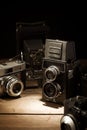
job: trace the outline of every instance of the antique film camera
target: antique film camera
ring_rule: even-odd
[[[48,34],[49,30],[49,28],[44,21],[37,21],[39,22],[29,23],[16,23],[16,34],[17,48],[18,54],[22,50],[24,54],[24,59],[26,63],[26,88],[33,86],[34,87],[41,86],[42,82],[42,59],[44,56],[44,46],[45,40]]]
[[[66,97],[66,88],[67,90],[70,86],[71,88],[70,84],[73,78],[73,70],[74,62],[76,61],[75,44],[73,41],[64,41],[56,39],[46,39],[45,48],[45,58],[44,56],[42,65],[43,71],[43,81],[42,92],[42,96],[43,100],[48,101],[54,102],[57,103],[63,103],[63,101]],[[70,96],[72,95],[67,95]]]
[[[15,61],[11,61],[5,62],[0,64],[0,94],[1,98],[3,96],[9,95],[7,96],[14,97],[19,97],[25,88],[25,77],[26,79],[25,74],[26,76],[25,71],[25,62],[20,60],[13,60]]]
[[[87,97],[81,96],[75,96],[77,97],[70,98],[66,100],[65,99],[64,106],[64,116],[61,118],[60,123],[61,130],[87,130]]]

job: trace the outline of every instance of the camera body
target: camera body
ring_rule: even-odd
[[[67,77],[66,74],[67,74],[66,69],[66,62],[58,61],[56,61],[52,59],[48,59],[44,58],[43,61],[43,76],[44,74],[43,78],[44,77],[43,81],[42,92],[43,99],[46,101],[49,101],[57,103],[62,103],[62,101],[63,101],[65,97],[65,94],[64,90],[65,92],[66,78]]]
[[[81,96],[75,96],[77,97],[70,98],[66,100],[65,99],[64,106],[64,116],[62,117],[60,122],[61,130],[87,130],[87,97]]]
[[[26,74],[25,69],[26,65],[25,67],[25,62],[20,60],[14,60],[16,61],[11,61],[5,62],[0,64],[0,95],[1,97],[7,95],[12,97],[16,97],[20,96],[23,91],[25,87],[25,82]]]
[[[73,63],[74,63],[76,59],[75,48],[75,44],[74,42],[58,40],[56,39],[46,39],[45,48],[45,58],[44,56],[42,65],[43,73],[43,80],[42,93],[42,97],[45,101],[49,101],[57,103],[63,103],[63,102],[67,95],[66,93],[68,88],[69,88],[71,80],[73,80]],[[68,87],[66,86],[69,85]]]
[[[46,21],[37,21],[39,22],[35,22],[27,23],[29,22],[25,23],[27,22],[21,23],[16,23],[16,36],[17,48],[17,52],[19,55],[20,51],[23,51],[24,55],[24,59],[26,63],[26,88],[31,87],[36,87],[41,86],[42,82],[42,59],[44,56],[44,45],[46,37],[49,35],[50,28],[49,27],[45,22]]]

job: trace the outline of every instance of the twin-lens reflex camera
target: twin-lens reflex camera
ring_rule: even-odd
[[[42,96],[43,100],[48,101],[54,102],[57,103],[61,103],[63,104],[64,99],[69,97],[72,96],[71,93],[67,93],[69,92],[68,90],[72,89],[73,91],[73,85],[72,87],[73,79],[74,79],[73,72],[74,68],[77,68],[78,64],[76,60],[76,58],[75,43],[72,41],[64,41],[56,39],[46,39],[45,48],[45,58],[44,56],[42,65],[43,73],[43,79],[42,92]]]

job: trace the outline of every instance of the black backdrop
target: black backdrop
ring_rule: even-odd
[[[51,38],[56,38],[64,40],[74,40],[76,43],[76,49],[77,57],[80,58],[87,58],[87,51],[86,47],[87,41],[86,34],[87,36],[86,19],[86,12],[85,3],[80,2],[78,3],[73,2],[67,3],[54,3],[52,0],[51,2],[47,4],[48,3],[44,1],[43,3],[41,0],[41,4],[39,1],[38,3],[34,1],[32,3],[24,1],[25,2],[20,3],[16,2],[16,4],[9,4],[4,7],[2,7],[1,12],[1,16],[0,14],[1,19],[0,30],[1,34],[0,43],[0,58],[12,57],[16,55],[16,40],[15,36],[16,22],[29,22],[44,21],[50,26],[51,30]]]

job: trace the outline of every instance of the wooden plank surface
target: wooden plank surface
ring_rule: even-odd
[[[12,115],[0,115],[0,130],[55,130],[53,129],[58,130],[60,130],[60,123],[61,115],[27,115],[23,116],[25,115],[21,116],[23,115],[20,116],[16,115],[18,116],[14,115],[16,116]]]
[[[53,103],[47,103],[42,101],[41,98],[42,98],[41,91],[42,93],[41,88],[32,88],[23,92],[22,96],[20,98],[16,99],[4,98],[0,98],[0,130],[55,130],[60,130],[59,125],[60,127],[60,120],[63,114],[63,107],[60,106],[60,105]]]

